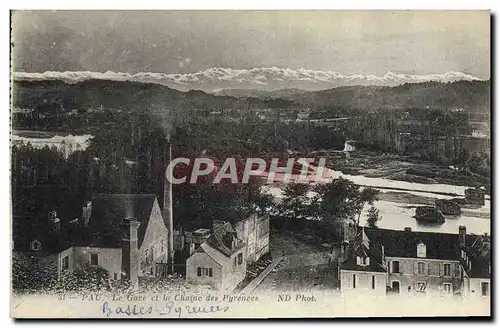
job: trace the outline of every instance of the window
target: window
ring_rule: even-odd
[[[399,261],[393,261],[392,264],[392,272],[395,273],[400,273]]]
[[[233,266],[236,267],[237,263],[237,257],[234,258],[234,262]]]
[[[113,276],[114,280],[116,280],[118,279],[118,274],[116,273],[114,273],[114,278]]]
[[[375,289],[375,277],[373,274],[372,279],[372,289]]]
[[[98,255],[97,253],[93,253],[91,254],[90,255],[90,264],[93,265],[98,265],[99,263],[98,259]]]
[[[481,286],[482,296],[489,296],[489,283],[487,282],[481,282]]]
[[[444,264],[444,276],[451,276],[451,264],[447,263],[449,264]]]
[[[444,288],[444,292],[448,294],[452,293],[452,284],[450,283],[444,283],[443,286]]]
[[[416,291],[418,292],[425,293],[426,287],[426,282],[417,282]]]
[[[423,243],[421,243],[417,245],[417,257],[421,258],[425,258],[426,256],[426,245]]]
[[[65,256],[62,260],[62,270],[68,270],[69,268],[69,256]]]
[[[34,240],[33,242],[32,240],[30,247],[31,245],[31,250],[36,251],[40,250],[41,248],[41,242],[37,241],[39,240]]]
[[[161,252],[163,255],[164,249],[164,240],[161,240]]]
[[[419,275],[424,275],[425,273],[425,263],[423,262],[418,262],[418,271],[417,271]]]
[[[238,265],[241,265],[243,261],[243,254],[241,253],[239,253],[237,257],[238,259]]]
[[[353,287],[355,290],[356,286],[356,276],[354,273],[352,277],[353,279]]]
[[[205,276],[212,277],[213,275],[213,273],[212,268],[206,268],[198,267],[197,270],[197,275],[200,276]]]

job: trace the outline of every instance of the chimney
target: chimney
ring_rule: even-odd
[[[189,246],[189,256],[190,256],[195,252],[195,248],[196,248],[194,243],[190,243]]]
[[[225,221],[219,220],[213,220],[212,232],[213,231],[214,231],[221,226],[225,224]]]
[[[465,247],[466,243],[466,226],[459,226],[459,243],[460,247]]]
[[[166,163],[168,170],[166,169],[164,180],[163,210],[163,217],[167,224],[168,234],[168,247],[167,251],[168,255],[167,260],[169,273],[173,273],[174,252],[175,254],[173,239],[174,230],[173,227],[173,219],[172,196],[172,185],[167,177],[173,177],[172,167],[168,166],[172,158],[172,152],[171,143],[168,139],[168,151],[167,149],[168,157]]]
[[[84,225],[84,226],[88,226],[91,214],[92,208],[92,202],[90,201],[88,201],[84,203],[82,210],[82,221]]]
[[[137,233],[140,223],[134,219],[127,218],[122,221],[121,227],[124,233],[124,237],[122,240],[122,268],[125,273],[125,278],[129,281],[131,289],[138,289],[138,279],[140,267],[140,254],[138,246],[138,238]]]
[[[342,238],[344,241],[348,241],[351,240],[352,230],[353,232],[352,224],[349,222],[344,222],[343,227],[343,234]]]
[[[60,231],[60,220],[57,216],[57,212],[55,211],[53,211],[49,213],[48,218],[48,227],[50,232],[52,233],[56,233]]]
[[[412,230],[411,227],[405,227],[404,230],[406,232],[410,232],[411,234]]]

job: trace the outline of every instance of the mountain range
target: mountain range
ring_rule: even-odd
[[[197,90],[218,94],[228,95],[235,95],[234,91],[228,94],[225,89],[256,90],[268,92],[284,89],[295,93],[299,90],[314,91],[346,86],[396,86],[408,83],[419,83],[433,81],[439,82],[472,81],[480,81],[481,79],[462,72],[450,72],[439,74],[416,75],[388,72],[382,76],[357,74],[345,75],[336,72],[311,70],[301,68],[297,69],[270,67],[271,68],[236,69],[215,67],[193,73],[179,74],[174,74],[142,72],[134,74],[113,72],[109,71],[104,73],[84,71],[66,72],[49,71],[42,73],[14,72],[13,77],[14,81],[28,81],[59,80],[71,84],[91,80],[100,80],[123,81],[160,84],[180,91]],[[245,91],[241,96],[247,96]]]

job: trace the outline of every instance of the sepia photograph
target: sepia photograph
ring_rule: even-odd
[[[492,288],[491,143],[491,11],[485,10],[11,10],[10,15],[10,162],[11,291],[10,310],[11,318],[91,319],[334,318],[491,317]]]

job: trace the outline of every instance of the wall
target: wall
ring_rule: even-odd
[[[443,288],[443,282],[452,283],[453,293],[462,292],[462,285],[460,278],[461,267],[458,261],[446,261],[426,259],[425,258],[417,259],[386,257],[386,262],[389,272],[387,284],[392,287],[392,281],[399,281],[400,285],[400,293],[416,293],[417,282],[426,282],[426,293],[442,292]],[[424,275],[418,275],[417,262],[424,262],[425,264]],[[446,263],[451,264],[451,276],[444,276],[444,270],[443,265]],[[392,261],[397,261],[399,261],[399,273],[392,273]]]
[[[244,280],[246,273],[247,259],[243,255],[243,260],[241,264],[237,264],[237,258],[238,254],[246,254],[246,250],[245,247],[231,255],[230,259],[223,269],[223,283],[221,288],[222,290],[233,291],[240,282]],[[234,262],[236,258],[236,263]]]
[[[75,248],[71,247],[67,249],[58,254],[56,258],[57,264],[58,279],[60,279],[62,274],[64,273],[63,270],[62,264],[63,262],[63,258],[68,257],[68,269],[70,270],[74,270],[77,262],[75,260],[74,249]]]
[[[114,273],[119,281],[121,279],[122,263],[122,249],[118,248],[85,247],[74,247],[72,252],[72,256],[70,256],[69,265],[70,269],[73,270],[80,266],[90,264],[90,253],[98,253],[98,265],[108,271],[110,279],[114,279]],[[60,257],[61,265],[63,256]]]
[[[256,254],[256,258],[258,259],[265,254],[269,252],[270,225],[270,219],[268,215],[266,215],[259,218],[258,217],[257,231]]]
[[[220,289],[222,288],[223,271],[222,266],[205,253],[195,253],[187,259],[186,264],[186,280],[188,283],[199,284],[204,284],[212,286],[213,288]],[[213,273],[213,277],[197,276],[197,268],[199,267],[212,268]]]
[[[470,290],[468,294],[468,296],[476,298],[487,298],[490,296],[483,296],[482,293],[481,283],[483,282],[487,282],[488,284],[488,295],[491,295],[491,283],[490,279],[484,278],[470,278]]]
[[[341,288],[341,293],[350,293],[359,291],[365,293],[369,292],[376,295],[386,295],[387,278],[387,274],[384,272],[368,272],[356,271],[340,270]],[[353,275],[356,275],[356,289],[353,288]],[[372,277],[375,277],[375,289],[372,288]]]
[[[266,215],[259,218],[255,213],[246,219],[238,222],[234,226],[238,237],[245,242],[247,250],[246,259],[249,263],[257,261],[260,257],[269,251],[269,216]]]
[[[141,261],[141,268],[139,276],[147,275],[156,273],[156,263],[167,263],[168,245],[168,230],[164,222],[160,208],[156,199],[155,199],[149,221],[142,244],[140,245]],[[149,255],[151,261],[146,265],[146,260]],[[163,242],[163,252],[162,249],[162,240]],[[153,255],[151,259],[151,251]]]

